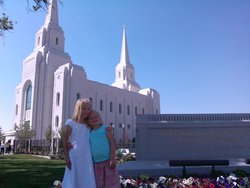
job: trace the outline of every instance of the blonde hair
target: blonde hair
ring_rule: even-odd
[[[74,112],[72,116],[72,120],[74,120],[79,123],[81,119],[82,113],[82,107],[85,106],[89,106],[87,107],[91,108],[91,102],[88,98],[84,98],[82,99],[78,99],[75,105]],[[84,122],[86,122],[86,118],[85,117]]]

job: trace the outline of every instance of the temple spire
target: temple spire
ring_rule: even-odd
[[[48,9],[45,20],[45,24],[46,26],[50,24],[54,24],[57,25],[59,24],[58,17],[58,13],[57,0],[49,0],[48,5]]]
[[[65,40],[64,33],[62,29],[59,25],[58,14],[58,9],[57,0],[48,0],[48,10],[45,17],[45,21],[41,28],[40,29],[36,34],[35,50],[38,50],[43,47],[46,47],[46,50],[53,48],[62,51],[64,54],[64,48]]]
[[[134,66],[130,63],[128,50],[126,34],[126,28],[127,27],[123,26],[123,30],[122,43],[120,61],[116,67],[116,77],[115,81],[112,85],[112,86],[128,90],[128,91],[139,92],[140,88],[139,84],[136,83],[135,78],[135,73]]]
[[[126,28],[124,24],[123,29],[122,45],[121,50],[120,63],[124,65],[126,65],[130,64],[129,55],[127,44],[126,32]]]

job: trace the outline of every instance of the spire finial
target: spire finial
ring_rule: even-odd
[[[45,20],[45,25],[54,24],[58,25],[59,24],[58,21],[58,13],[57,0],[50,0],[48,4],[48,9]]]
[[[120,62],[123,64],[130,64],[128,50],[127,44],[126,33],[126,27],[124,23],[123,27],[123,31],[122,44],[121,54],[120,58]]]

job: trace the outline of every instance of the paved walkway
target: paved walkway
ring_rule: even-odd
[[[181,167],[173,167],[169,166],[169,161],[130,161],[118,165],[118,168],[119,174],[125,177],[128,176],[132,177],[136,177],[139,175],[143,174],[151,176],[171,175],[180,176],[181,176],[183,168]],[[249,173],[250,173],[250,164],[246,164],[244,159],[230,159],[229,162],[229,166],[215,166],[216,171],[220,170],[228,173],[233,171],[237,169],[243,170]],[[199,174],[203,175],[208,174],[211,172],[212,168],[211,166],[204,166],[192,167],[186,166],[186,170],[189,175],[190,173]]]

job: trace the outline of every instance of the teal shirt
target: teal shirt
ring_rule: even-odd
[[[90,133],[90,141],[91,151],[94,163],[101,162],[105,161],[110,159],[110,144],[108,138],[106,134],[106,130],[107,126],[106,125],[102,125],[97,129],[92,129]]]

